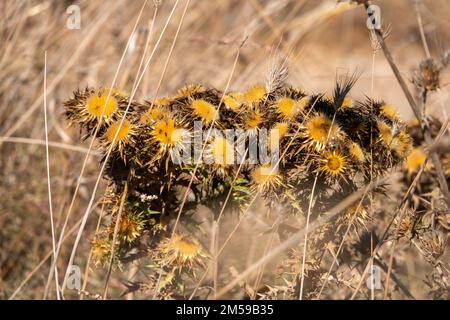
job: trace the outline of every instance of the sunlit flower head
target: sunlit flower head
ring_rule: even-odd
[[[172,147],[182,142],[185,134],[185,129],[180,126],[177,126],[175,120],[171,119],[163,119],[156,122],[153,128],[152,133],[154,140],[158,142],[161,146],[166,147]]]
[[[124,241],[130,243],[137,239],[142,233],[144,228],[145,222],[140,215],[132,214],[130,215],[125,215],[121,217],[119,225],[119,237]]]
[[[275,108],[278,114],[285,120],[291,120],[301,111],[300,107],[299,102],[293,99],[289,98],[281,98],[275,102]]]
[[[399,120],[399,116],[395,107],[391,105],[385,104],[381,106],[380,110],[380,114],[386,118],[392,121],[397,121]]]
[[[256,111],[251,111],[247,113],[244,121],[244,125],[245,129],[250,130],[255,130],[261,127],[261,126],[263,122],[263,117],[261,112],[254,110]]]
[[[306,139],[304,143],[304,146],[310,149],[318,151],[322,150],[326,146],[327,142],[337,138],[341,135],[341,130],[338,125],[326,116],[321,114],[309,118],[305,124],[304,124],[302,136]]]
[[[108,147],[114,143],[113,150],[119,150],[119,152],[123,157],[123,151],[126,146],[135,143],[135,137],[137,132],[135,126],[129,122],[131,121],[125,120],[121,123],[120,120],[115,122],[109,127],[105,133],[105,140]]]
[[[96,239],[92,244],[92,256],[95,266],[103,265],[107,263],[111,254],[111,243],[105,239]]]
[[[289,124],[285,122],[279,122],[269,131],[268,140],[268,147],[270,148],[274,145],[279,146],[279,141],[284,137],[285,137],[289,130]]]
[[[124,122],[118,121],[116,122],[111,125],[106,132],[106,137],[109,143],[113,143],[113,142],[115,138],[115,144],[122,143],[126,143],[130,137],[130,135],[133,131],[133,125],[127,120],[122,121]]]
[[[391,127],[384,122],[382,121],[378,121],[377,125],[379,133],[379,138],[383,145],[389,147],[390,147],[393,137],[393,132]]]
[[[236,111],[240,108],[242,99],[242,95],[239,93],[230,93],[226,95],[225,95],[223,99],[224,105],[225,103],[226,108],[231,110]]]
[[[206,89],[201,85],[199,84],[189,84],[182,88],[177,92],[176,98],[180,99],[183,98],[190,98],[199,93],[205,92]]]
[[[267,91],[264,85],[258,85],[248,89],[247,92],[244,93],[243,97],[243,101],[247,106],[251,106],[260,102],[265,98]]]
[[[348,147],[348,152],[351,158],[357,162],[359,163],[363,163],[365,159],[364,151],[363,150],[359,144],[355,142],[349,142]]]
[[[321,164],[320,165],[320,170],[325,173],[326,176],[330,178],[335,178],[343,176],[343,175],[347,169],[347,161],[345,156],[339,151],[328,151],[323,154],[320,160]]]
[[[391,149],[396,153],[399,158],[403,159],[407,157],[411,151],[412,149],[412,139],[410,135],[405,131],[399,131],[393,138],[391,142]]]
[[[207,124],[208,124],[218,119],[218,112],[214,105],[204,100],[200,99],[197,100],[193,100],[192,102],[192,106],[194,115],[198,117],[202,120]]]
[[[343,110],[348,109],[353,107],[354,103],[353,99],[349,98],[350,97],[345,97],[343,101],[341,107],[340,105],[340,110]]]
[[[171,104],[172,100],[169,98],[167,97],[164,97],[156,99],[155,104],[156,106],[161,107],[167,107]]]
[[[106,120],[111,118],[113,114],[117,111],[118,107],[118,103],[116,99],[112,94],[108,97],[108,92],[103,90],[94,93],[87,99],[85,107],[85,113],[89,120],[97,119],[98,120],[101,118]]]

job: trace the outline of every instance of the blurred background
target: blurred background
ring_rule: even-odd
[[[77,88],[106,86],[110,87],[128,40],[130,46],[125,54],[114,87],[131,93],[143,55],[148,60],[175,4],[175,0],[147,1],[134,33],[132,31],[144,2],[140,0],[74,1],[5,0],[0,2],[0,160],[0,299],[6,299],[15,293],[15,298],[43,298],[50,266],[51,238],[47,186],[43,102],[45,50],[47,54],[47,101],[49,128],[52,199],[57,235],[61,229],[89,143],[81,142],[78,131],[68,127],[64,118],[62,104]],[[264,82],[271,59],[278,57],[285,59],[289,68],[289,82],[309,92],[331,92],[337,75],[358,71],[360,76],[350,95],[359,99],[369,96],[387,101],[396,106],[404,118],[411,119],[412,112],[382,52],[373,50],[369,31],[366,25],[367,16],[363,7],[343,1],[339,3],[333,0],[191,0],[157,96],[171,95],[187,83],[200,83],[224,90],[239,47],[244,40],[229,89],[242,91],[251,85]],[[417,15],[419,11],[431,55],[438,60],[450,49],[450,2],[446,0],[374,1],[380,8],[383,25],[390,30],[387,43],[404,78],[412,80],[413,72],[426,56],[420,33]],[[136,100],[150,100],[154,98],[186,1],[180,0],[136,92]],[[262,254],[264,247],[257,247],[262,238],[258,223],[252,220],[244,222],[224,253],[224,272],[243,269]],[[73,227],[83,215],[99,171],[98,156],[94,151],[90,158],[68,226],[69,235],[63,245],[59,267],[64,270],[74,238]],[[441,91],[429,95],[428,113],[440,117],[448,111],[450,73],[446,70],[441,73]],[[424,263],[412,258],[408,260],[409,274],[418,274],[409,279],[410,288],[417,298],[423,297]],[[92,216],[84,233],[75,263],[84,267],[97,218]],[[74,4],[80,7],[80,29],[69,29],[66,24],[72,15],[65,10]],[[93,268],[88,286],[94,292],[103,285],[104,270]],[[120,292],[125,289],[120,279],[128,278],[126,273],[116,272],[111,279],[111,289]],[[99,195],[104,191],[104,184],[98,191]],[[243,254],[236,256],[236,248]]]

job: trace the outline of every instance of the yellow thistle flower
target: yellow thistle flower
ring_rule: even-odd
[[[442,165],[444,172],[445,175],[450,177],[450,153],[443,154]]]
[[[297,105],[298,111],[303,112],[306,106],[310,103],[311,99],[309,96],[306,96],[297,101]]]
[[[234,111],[237,111],[241,105],[242,95],[238,93],[231,93],[229,94],[224,96],[223,101],[226,107],[227,108]]]
[[[155,101],[155,105],[159,106],[160,107],[166,107],[170,105],[172,101],[171,99],[167,97],[162,97],[164,98],[159,98]]]
[[[110,119],[113,114],[117,111],[118,107],[118,103],[115,97],[111,94],[108,99],[108,92],[102,91],[94,93],[87,99],[85,107],[85,112],[89,122],[95,119],[99,120],[103,112],[103,119]]]
[[[92,255],[95,266],[98,266],[104,264],[108,259],[110,255],[111,249],[111,244],[107,241],[104,239],[96,239],[92,244]]]
[[[263,117],[260,111],[252,111],[248,113],[245,119],[244,124],[245,129],[250,130],[254,130],[258,129],[261,125],[263,121]]]
[[[178,127],[173,119],[163,119],[156,122],[151,133],[155,141],[156,141],[164,148],[169,148],[174,146],[182,142],[184,137],[184,130],[182,127]]]
[[[134,136],[136,135],[136,131],[134,125],[129,122],[128,120],[124,120],[121,127],[119,128],[121,121],[119,120],[111,125],[107,130],[105,134],[107,145],[111,145],[116,137],[115,143],[114,144],[114,148],[119,150],[120,153],[123,157],[123,150],[126,145],[134,143]],[[117,138],[116,136],[117,133]]]
[[[251,106],[262,101],[264,99],[267,92],[265,86],[261,85],[257,85],[248,89],[247,92],[244,93],[243,97],[243,101],[247,106]]]
[[[282,98],[278,100],[277,100],[275,104],[276,111],[280,114],[283,119],[288,120],[292,120],[301,110],[298,102],[290,98]]]
[[[360,163],[363,163],[365,159],[364,153],[361,147],[358,143],[354,142],[350,142],[348,146],[348,151],[351,158]]]
[[[283,182],[282,177],[279,173],[278,170],[269,164],[264,164],[257,167],[254,171],[252,176],[254,185],[259,192],[264,192],[275,189],[278,187],[282,186]]]
[[[202,119],[207,124],[213,122],[211,121],[215,121],[218,116],[218,112],[216,108],[210,103],[206,101],[201,99],[197,99],[197,100],[192,101],[192,106],[194,114],[195,115]]]
[[[195,264],[204,266],[204,261],[207,256],[202,247],[197,240],[187,235],[183,235],[175,234],[172,240],[168,238],[162,241],[159,246],[159,252],[162,257],[162,263],[164,266],[171,267],[175,270],[181,271],[183,270],[190,271]]]
[[[339,127],[336,123],[332,123],[332,120],[324,115],[320,114],[315,116],[314,116],[307,121],[304,126],[302,136],[306,138],[305,143],[305,147],[318,151],[321,151],[326,146],[327,142],[333,139],[339,138],[341,131]]]
[[[122,121],[122,126],[120,126],[121,122],[119,121],[116,122],[111,125],[106,132],[106,137],[109,143],[113,143],[115,136],[116,138],[115,144],[122,142],[123,144],[127,141],[133,129],[131,123],[127,120]],[[117,138],[116,136],[117,133]]]
[[[326,174],[330,178],[335,178],[342,175],[346,171],[347,167],[346,168],[347,163],[346,158],[341,152],[337,151],[328,151],[322,156],[320,170]]]
[[[412,149],[412,139],[410,135],[405,131],[400,131],[392,140],[391,147],[392,151],[393,149],[401,159],[405,158],[408,156]]]
[[[378,129],[379,133],[379,137],[384,146],[390,147],[393,137],[393,133],[391,127],[384,122],[383,121],[379,121],[377,124]]]
[[[288,132],[289,128],[289,124],[285,122],[279,122],[270,130],[272,131],[277,130],[279,138],[281,138],[285,136]]]
[[[386,104],[385,104],[381,106],[380,110],[380,114],[386,118],[392,121],[397,121],[400,119],[396,109],[394,106]]]
[[[414,148],[406,159],[405,164],[405,166],[407,170],[410,175],[418,171],[420,167],[424,164],[426,159],[426,155],[422,149],[420,148]]]
[[[349,98],[350,97],[345,97],[343,101],[341,107],[340,105],[340,110],[343,110],[353,107],[354,103],[353,99]]]

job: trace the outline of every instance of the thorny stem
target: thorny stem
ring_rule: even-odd
[[[242,214],[240,218],[218,251],[217,256],[220,256],[222,252],[235,233],[239,227],[245,216],[259,195],[260,191],[257,192],[249,203],[246,209]],[[277,162],[275,166],[270,173],[271,174],[276,166],[277,166],[284,157],[287,151],[292,144],[294,139],[298,135],[300,130],[300,126],[299,126],[283,152]],[[193,294],[191,294],[190,299],[192,299],[196,291],[201,284],[206,275],[209,270],[209,264],[207,269],[194,290]],[[314,108],[319,98],[316,98],[312,105],[311,109],[308,112],[305,117],[305,120],[309,115],[309,114]],[[237,178],[237,173],[232,185],[234,186],[234,184]],[[219,216],[219,218],[222,214],[224,209],[224,205]],[[244,156],[248,153],[248,148],[247,147]],[[241,170],[242,162],[238,170]],[[230,191],[227,197],[229,197]],[[302,124],[303,126],[303,121]]]
[[[306,258],[307,249],[308,231],[311,213],[311,211],[314,199],[314,195],[317,182],[318,178],[318,172],[317,171],[314,181],[309,201],[307,216],[306,221],[305,231],[303,252],[302,259],[301,278],[300,283],[299,300],[302,300],[303,295],[304,277]],[[331,131],[331,127],[330,125],[330,129]]]
[[[206,148],[206,143],[207,142],[203,143],[200,155],[192,172],[191,173],[191,177],[184,193],[177,215],[170,238],[170,242],[173,239],[186,201],[193,182],[196,173],[200,164],[201,158]],[[225,89],[220,100],[218,110],[219,110],[223,102],[225,95],[228,90],[237,65],[241,50],[248,38],[247,35],[243,40],[238,48],[232,68],[226,84]],[[153,296],[153,301],[159,292],[159,286],[162,276],[162,269],[158,277],[156,284],[156,289]],[[214,126],[215,120],[208,129],[205,141],[208,140],[211,135]]]
[[[243,271],[231,281],[222,289],[217,294],[218,299],[221,297],[227,292],[246,277],[262,265],[268,261],[270,261],[276,257],[279,253],[284,251],[301,241],[305,234],[305,227],[294,234],[289,238],[274,248],[266,255],[254,263],[245,270]],[[372,181],[363,189],[354,192],[327,212],[324,216],[323,221],[315,220],[309,225],[309,232],[312,232],[318,228],[321,224],[329,221],[341,212],[360,199],[361,196],[385,181],[387,177],[385,177],[376,181]]]
[[[305,232],[303,252],[302,261],[301,274],[300,287],[299,296],[299,300],[302,300],[303,296],[303,291],[305,272],[306,255],[307,251],[308,237],[308,229],[309,225],[310,217],[314,200],[316,186],[318,181],[319,171],[317,171],[313,184],[310,196],[307,215],[306,221]],[[329,129],[327,135],[325,142],[328,143],[329,138],[330,140],[331,131],[336,119],[336,112],[335,112]]]
[[[128,180],[125,183],[117,216],[115,224],[112,242],[109,264],[108,270],[105,283],[103,294],[103,299],[106,299],[107,295],[109,280],[111,275],[114,259],[115,250],[118,232],[119,231],[121,219],[125,202],[127,197],[128,189],[128,182],[131,176],[131,170],[128,176]]]
[[[398,215],[401,209],[406,202],[408,197],[413,191],[419,179],[423,172],[427,162],[427,160],[422,165],[419,171],[406,192],[395,213],[389,223],[380,239],[379,243],[375,247],[371,252],[371,256],[362,274],[359,282],[355,290],[350,299],[353,300],[358,292],[364,279],[367,274],[369,268],[368,268],[371,264],[374,258],[377,254],[382,245],[386,243],[385,240],[387,236],[389,231]],[[404,213],[406,211],[402,211],[399,218],[399,222],[403,219]],[[398,232],[399,226],[397,226],[397,236]]]
[[[76,252],[83,232],[92,207],[95,196],[96,191],[99,185],[102,174],[104,172],[108,158],[109,158],[113,147],[116,141],[118,136],[119,131],[118,129],[105,157],[105,159],[98,176],[94,186],[90,200],[83,216],[83,219],[76,237],[70,256],[69,261],[63,283],[62,288],[62,292],[64,292],[68,276],[69,267],[71,266],[75,258]],[[141,82],[144,75],[149,65],[153,58],[154,54],[159,46],[161,40],[173,15],[178,4],[179,0],[176,1],[170,13],[150,55],[146,62],[146,63],[142,72],[139,76],[137,80],[138,84]],[[136,89],[132,91],[131,96],[124,113],[120,121],[119,128],[121,128],[131,105],[132,98],[135,96],[138,85],[132,86]]]
[[[83,278],[83,283],[80,292],[80,300],[83,300],[88,282],[89,277],[90,265],[93,253],[93,247],[91,247],[86,264],[85,270]],[[103,202],[101,208],[97,222],[96,228],[93,241],[95,241],[98,239],[99,231],[102,219],[104,215],[104,212],[105,202]]]
[[[421,130],[427,144],[431,145],[433,140],[429,131],[429,126],[419,107],[408,88],[406,83],[401,75],[399,70],[384,40],[383,34],[381,30],[375,28],[374,31],[380,46],[387,60],[411,107],[417,120],[421,123]],[[441,191],[445,198],[447,203],[447,206],[450,207],[450,193],[438,154],[434,150],[430,155],[430,156],[435,168]],[[370,2],[367,0],[364,3],[365,8],[369,17],[369,10]]]

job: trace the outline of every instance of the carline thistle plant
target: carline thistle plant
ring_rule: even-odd
[[[209,88],[199,84],[187,85],[174,95],[157,99],[154,103],[131,101],[126,94],[114,89],[109,97],[107,88],[78,90],[64,104],[67,120],[81,130],[83,139],[93,136],[98,125],[97,139],[104,156],[101,161],[107,161],[105,177],[111,185],[103,200],[111,217],[110,224],[99,233],[93,243],[96,264],[105,264],[113,253],[116,265],[128,260],[131,250],[140,250],[153,259],[156,269],[163,272],[166,279],[158,285],[180,289],[176,284],[184,276],[195,277],[195,269],[204,267],[209,255],[191,230],[199,230],[200,223],[196,216],[199,206],[208,206],[216,219],[224,206],[227,211],[245,211],[254,196],[262,197],[269,208],[273,208],[281,218],[306,215],[314,182],[317,178],[312,211],[315,219],[375,177],[402,163],[412,149],[412,140],[394,107],[382,101],[375,101],[369,98],[363,101],[355,101],[348,96],[356,77],[346,77],[338,81],[331,97],[324,94],[309,94],[282,81],[275,86],[257,84],[242,92],[234,91],[225,93],[215,88]],[[364,226],[369,218],[363,201],[362,208],[349,208],[319,232],[331,232],[330,224],[345,225],[355,215],[354,223]],[[119,223],[116,252],[111,253],[111,245],[123,191],[128,189]],[[186,228],[179,227],[172,238],[171,234],[187,187],[188,196],[180,218]],[[124,121],[120,124],[128,105],[130,106]],[[109,148],[113,148],[110,157],[105,158]]]

